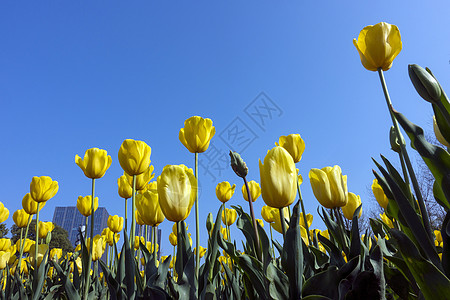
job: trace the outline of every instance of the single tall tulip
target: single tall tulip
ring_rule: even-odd
[[[384,22],[379,23],[374,25],[366,26],[360,33],[357,40],[353,39],[353,43],[358,51],[363,65],[367,70],[376,71],[380,68],[384,71],[386,71],[391,68],[394,59],[400,52],[402,48],[401,36],[398,27]]]
[[[32,198],[30,193],[27,193],[23,198],[22,202],[22,206],[26,213],[30,214],[31,215],[36,214],[37,210],[38,203]],[[42,202],[41,204],[40,202],[39,210],[40,210],[45,206],[46,202]]]
[[[292,157],[295,163],[299,162],[305,149],[305,144],[303,140],[300,135],[301,134],[291,134],[287,136],[280,136],[279,141],[279,142],[274,144],[277,146],[280,146],[287,150]]]
[[[158,192],[155,190],[148,190],[142,194],[138,194],[136,197],[136,204],[137,210],[141,218],[147,226],[148,225],[153,226],[157,226],[164,221],[165,217],[160,207],[158,199]]]
[[[314,195],[321,205],[327,208],[332,208],[345,206],[348,202],[347,191],[347,175],[343,176],[340,166],[336,166],[332,167],[326,167],[322,169],[310,169],[309,175],[311,186],[313,190]]]
[[[229,226],[233,224],[236,220],[237,216],[237,213],[235,209],[230,209],[226,208],[225,211],[222,211],[222,221],[225,225]]]
[[[203,118],[198,116],[194,116],[187,119],[184,123],[184,128],[181,128],[179,134],[179,139],[184,146],[192,153],[201,153],[206,151],[209,147],[210,141],[215,134],[215,128],[212,124],[212,120],[208,118]]]
[[[83,216],[87,217],[91,215],[92,211],[91,202],[92,204],[92,196],[90,195],[88,195],[84,197],[83,196],[79,196],[77,200],[77,204],[76,206],[79,211]],[[94,200],[94,207],[93,211],[95,212],[97,210],[98,206],[98,197],[95,197]]]
[[[119,162],[123,170],[130,176],[137,175],[144,173],[149,167],[150,163],[151,148],[145,142],[137,140],[127,139],[123,141],[123,142],[119,150],[118,156]]]
[[[105,250],[106,246],[106,239],[104,239],[104,237],[100,235],[96,235],[93,240],[93,246],[92,257],[92,261],[96,261],[101,258]],[[90,244],[90,238],[88,238],[88,240],[86,244],[87,247],[89,252],[91,252]]]
[[[119,217],[118,215],[112,215],[108,217],[107,224],[110,230],[114,232],[115,233],[117,233],[121,231],[123,227],[123,217]]]
[[[117,181],[118,185],[118,193],[121,198],[127,199],[132,197],[132,186],[128,181],[127,177],[124,173],[124,175],[120,176]]]
[[[58,189],[58,182],[53,180],[47,176],[42,176],[40,177],[34,176],[30,185],[30,194],[34,201],[41,203],[47,201],[53,197],[57,193]]]
[[[217,198],[223,203],[225,203],[230,200],[233,195],[234,194],[236,185],[234,183],[232,187],[231,184],[229,182],[225,181],[217,184],[216,189],[215,188]]]
[[[261,192],[264,202],[268,205],[275,208],[282,208],[288,206],[294,202],[297,192],[297,173],[294,161],[292,157],[284,148],[278,146],[268,151],[263,164],[259,161],[261,184]]]
[[[107,170],[110,166],[112,162],[111,156],[107,154],[107,151],[102,149],[96,148],[92,148],[85,151],[84,160],[78,155],[75,156],[75,161],[77,165],[81,168],[87,178],[95,179],[102,178]]]
[[[342,207],[341,208],[345,218],[349,219],[347,220],[351,220],[353,219],[353,215],[355,211],[361,204],[361,199],[359,195],[355,195],[354,193],[349,192],[348,195],[348,201],[346,205]],[[361,217],[362,212],[362,208],[359,213],[358,218]]]
[[[13,220],[17,227],[19,228],[23,228],[27,226],[30,215],[23,209],[22,209],[15,211],[13,215]]]
[[[177,235],[175,233],[171,232],[169,236],[169,240],[172,246],[176,246],[177,244]]]
[[[371,187],[372,189],[372,191],[378,203],[382,208],[386,209],[389,202],[389,200],[385,194],[382,188],[379,184],[377,179],[375,178]]]
[[[184,165],[166,165],[157,180],[157,187],[159,198],[160,207],[167,219],[174,222],[178,222],[186,219],[188,216],[196,198],[197,181],[191,169],[188,168]]]
[[[251,180],[253,181],[248,182],[249,189],[250,191],[250,195],[252,199],[252,203],[253,201],[254,203],[261,194],[261,189],[259,183],[255,182],[257,181]],[[245,184],[244,184],[241,189],[243,197],[246,201],[249,201],[248,196],[248,195]]]

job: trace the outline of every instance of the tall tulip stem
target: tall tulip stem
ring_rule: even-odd
[[[127,223],[128,209],[127,198],[125,198],[125,232],[127,232]]]
[[[131,212],[132,218],[131,230],[130,239],[130,248],[132,248],[134,242],[135,236],[135,208],[135,203],[136,185],[136,175],[133,175],[132,185],[132,214]]]
[[[225,207],[225,203],[222,204],[223,208],[223,213],[225,217],[225,224],[227,232],[227,239],[230,243],[231,242],[230,235],[230,229],[228,224],[228,220]]]
[[[282,229],[283,239],[285,238],[286,232],[286,222],[285,220],[283,208],[279,208],[280,217],[280,221]]]
[[[271,241],[271,247],[272,251],[273,259],[275,259],[275,255],[273,243],[273,239],[272,226],[270,222],[269,224],[270,229]]]
[[[254,229],[255,233],[256,240],[256,244],[255,246],[258,258],[261,259],[262,259],[260,248],[260,242],[257,224],[254,212],[253,206],[253,202],[250,191],[247,179],[245,178],[247,177],[243,177],[244,183],[245,184],[247,193],[251,216]]]
[[[39,216],[40,202],[37,202],[36,220],[36,230],[35,254],[35,275],[37,274],[38,262],[38,257],[39,233]],[[20,266],[19,267],[20,269]]]
[[[300,185],[297,180],[297,186],[298,194],[300,202],[303,215],[304,223],[305,223],[305,227],[307,232],[308,239],[310,246],[312,243],[312,242],[311,238],[309,234],[309,225],[307,221],[306,213],[304,205],[300,188]]]
[[[386,101],[393,124],[397,135],[398,141],[400,145],[402,155],[405,161],[407,169],[411,179],[418,202],[420,211],[424,225],[426,231],[431,242],[433,240],[432,236],[433,237],[430,223],[428,213],[426,209],[422,195],[417,181],[416,176],[414,171],[406,149],[406,145],[403,140],[401,136],[399,127],[392,110],[392,102],[391,102],[383,72],[381,68],[378,68],[378,72],[381,83]],[[405,182],[407,179],[407,175],[405,169],[404,172]]]
[[[198,183],[198,154],[196,151],[195,156],[195,176],[197,181],[197,185],[195,203],[195,207],[196,227],[196,248],[198,252],[199,246],[200,244],[199,240],[200,236],[199,229],[199,215],[198,200],[199,196]],[[199,254],[200,253],[196,252],[196,265],[195,270],[196,278],[198,278],[199,274],[200,257]]]
[[[21,264],[23,253],[25,241],[27,240],[29,228],[30,224],[32,220],[32,215],[30,214],[28,218],[27,227],[26,227],[24,240],[21,241],[19,257],[18,266],[21,279],[22,277],[22,273],[20,273],[21,269]],[[17,271],[17,268],[16,269]]]
[[[87,299],[89,290],[90,282],[90,274],[92,261],[93,247],[94,226],[94,206],[95,186],[95,180],[93,177],[92,182],[91,203],[91,216],[90,241],[89,248],[88,265],[88,269],[86,275],[85,284],[84,295],[84,299]]]

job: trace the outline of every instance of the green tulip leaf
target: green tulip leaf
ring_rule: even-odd
[[[338,270],[336,266],[330,266],[328,269],[315,275],[307,280],[306,281],[303,286],[302,293],[303,297],[311,295],[319,295],[327,297],[333,299],[338,299],[339,294],[338,289],[339,283],[341,279],[338,275]]]
[[[447,212],[446,216],[442,225],[441,231],[441,235],[443,240],[442,263],[443,268],[445,273],[448,278],[450,278],[450,212]]]

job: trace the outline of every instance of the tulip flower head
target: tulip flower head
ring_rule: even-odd
[[[0,251],[7,251],[11,246],[11,240],[8,238],[0,238]]]
[[[99,259],[100,259],[104,252],[106,247],[106,241],[104,237],[100,235],[95,235],[97,236],[94,236],[93,244],[92,261],[96,261]],[[86,245],[89,252],[90,252],[90,239],[89,237],[86,241]]]
[[[358,51],[363,65],[367,70],[376,71],[380,68],[384,71],[386,71],[391,68],[394,59],[400,52],[402,48],[401,36],[398,27],[384,22],[381,22],[375,25],[366,26],[360,33],[357,40],[353,39],[353,43]]]
[[[274,221],[274,222],[270,224],[274,230],[275,230],[280,233],[284,233],[282,231],[282,226],[281,222],[280,213],[279,209],[274,209],[270,212],[272,212],[272,217]],[[286,226],[286,230],[290,227],[286,221],[286,219],[289,223],[290,219],[288,207],[284,207],[283,210],[285,221]]]
[[[313,215],[309,214],[307,214],[306,217],[308,228],[310,228],[312,224],[313,219]],[[300,226],[302,226],[306,228],[303,215],[303,212],[300,212],[299,221]]]
[[[3,203],[0,202],[0,223],[1,223],[7,220],[9,216],[9,210],[5,207],[4,207]]]
[[[46,176],[42,176],[40,177],[34,176],[30,185],[30,194],[34,201],[42,203],[47,201],[56,195],[59,188],[57,181],[53,181],[50,177]]]
[[[250,191],[250,195],[252,199],[252,203],[253,201],[254,203],[261,194],[261,189],[259,183],[255,182],[257,181],[251,180],[253,181],[248,182],[249,189]],[[248,195],[247,190],[245,184],[244,184],[241,189],[243,197],[246,201],[250,201],[248,199]]]
[[[389,200],[385,194],[377,179],[375,178],[373,181],[371,188],[372,188],[372,191],[378,203],[382,208],[386,209],[388,205],[389,201]]]
[[[49,259],[56,261],[60,260],[62,256],[62,249],[60,248],[54,248],[50,250]]]
[[[223,203],[225,203],[230,200],[233,195],[234,194],[236,185],[234,183],[232,187],[231,184],[229,182],[225,181],[217,184],[216,189],[215,188],[217,198]]]
[[[105,173],[110,166],[112,162],[111,156],[107,154],[107,151],[102,149],[97,148],[93,148],[86,150],[83,160],[79,155],[75,155],[75,161],[77,165],[81,168],[87,178],[96,179],[103,177]]]
[[[265,222],[266,221],[268,223],[273,223],[274,221],[273,210],[277,210],[276,208],[272,208],[272,207],[265,205],[267,206],[263,206],[261,211],[261,215]]]
[[[322,169],[310,169],[309,175],[311,186],[313,190],[314,195],[321,205],[327,208],[332,208],[345,206],[348,202],[347,189],[347,176],[342,174],[341,168],[337,165],[333,167],[326,167]]]
[[[122,231],[124,222],[123,217],[119,217],[118,215],[112,215],[108,217],[107,224],[110,230],[115,233]]]
[[[342,207],[341,208],[345,218],[349,219],[347,220],[351,220],[353,219],[353,215],[355,211],[361,204],[361,199],[359,195],[355,195],[354,193],[349,192],[348,195],[348,201],[346,205]],[[362,212],[362,208],[359,212],[358,218],[361,217]]]
[[[169,236],[169,240],[172,246],[177,246],[177,235],[175,233],[171,232]]]
[[[151,149],[145,142],[137,140],[126,139],[122,144],[119,150],[118,156],[119,162],[123,170],[130,176],[134,175],[138,175],[143,173],[147,170],[150,165],[150,161]]]
[[[23,228],[27,226],[30,215],[23,209],[22,209],[15,211],[13,215],[13,220],[17,227],[19,228]]]
[[[92,211],[92,205],[91,207],[92,201],[92,197],[93,196],[89,195],[84,197],[83,196],[79,196],[77,200],[77,208],[82,215],[86,217],[90,216]],[[95,197],[94,200],[94,212],[97,210],[98,206],[98,197]]]
[[[297,192],[297,173],[294,161],[291,155],[282,147],[277,146],[269,150],[264,160],[264,164],[259,161],[260,176],[261,182],[261,192],[264,202],[268,205],[275,208],[282,208],[288,206],[294,202]]]
[[[158,198],[158,194],[157,190],[148,190],[141,194],[137,194],[136,199],[136,207],[139,215],[143,222],[147,225],[153,226],[157,226],[164,221],[165,217],[161,209]]]
[[[49,249],[49,246],[46,244],[41,244],[38,246],[38,250],[37,257],[35,256],[35,252],[36,246],[37,245],[33,244],[30,249],[29,254],[30,262],[33,267],[36,265],[36,259],[37,261],[37,266],[39,267],[44,257],[44,256]]]
[[[222,213],[222,222],[226,225],[231,225],[235,222],[237,217],[237,213],[235,209],[231,209],[225,208],[224,212],[223,210]]]
[[[120,197],[126,199],[131,198],[132,196],[132,187],[129,183],[126,175],[125,174],[121,176],[120,176],[117,181],[118,185],[118,192]]]
[[[55,225],[51,222],[39,222],[39,238],[46,238],[49,232],[53,231],[53,230],[55,227]]]
[[[280,136],[279,141],[279,142],[274,144],[277,146],[280,146],[287,150],[292,157],[295,163],[299,162],[305,149],[305,144],[303,140],[300,135],[301,134],[291,134],[287,136]]]
[[[8,262],[10,260],[11,254],[9,251],[0,251],[0,270],[1,270],[5,269]]]
[[[181,128],[179,132],[179,139],[184,146],[192,153],[201,153],[206,151],[209,147],[210,141],[215,134],[215,128],[212,124],[212,120],[208,118],[204,118],[197,116],[193,116],[184,121],[184,128]]]
[[[153,172],[154,168],[151,164],[143,173],[136,176],[136,191],[140,191],[146,188],[147,184],[154,178],[155,174]],[[124,174],[126,177],[130,186],[132,186],[132,184],[133,176],[128,175],[126,172]]]
[[[22,202],[22,206],[26,213],[30,214],[31,215],[36,214],[37,210],[37,202],[32,198],[30,193],[27,193],[23,198]],[[42,202],[39,207],[39,211],[45,206],[46,202]]]
[[[380,218],[384,224],[385,223],[389,228],[394,228],[394,226],[393,221],[385,214],[387,213],[382,213],[384,214],[380,214]]]
[[[157,188],[160,207],[167,219],[174,222],[178,222],[186,219],[189,215],[192,207],[195,201],[197,189],[197,181],[193,173],[192,169],[187,168],[185,165],[166,165],[157,180]]]

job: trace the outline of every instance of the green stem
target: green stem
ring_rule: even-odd
[[[306,231],[307,231],[308,241],[311,246],[312,242],[309,232],[309,225],[307,221],[307,218],[305,209],[300,188],[300,185],[297,180],[297,186],[298,194],[300,202],[303,215],[303,217],[305,225]]]
[[[428,213],[425,207],[424,201],[417,181],[416,176],[414,171],[406,149],[406,145],[403,140],[401,136],[399,127],[392,110],[392,105],[383,72],[381,68],[378,68],[378,72],[383,90],[388,108],[397,136],[401,149],[401,153],[404,158],[414,189],[414,191],[418,201],[420,211],[425,229],[428,235],[430,242],[434,241],[432,237],[433,237],[430,223]]]
[[[243,177],[244,183],[246,187],[246,188],[251,216],[254,229],[255,233],[256,240],[256,244],[255,246],[258,258],[262,261],[262,257],[260,249],[260,241],[259,236],[258,229],[254,212],[253,205],[253,199],[252,199],[248,183],[246,177]]]
[[[24,240],[21,241],[19,257],[18,266],[20,274],[20,278],[22,279],[21,267],[21,263],[23,254],[24,246],[28,236],[29,227],[32,220],[32,215],[29,215],[29,216],[26,229],[25,231],[25,235]],[[16,269],[17,271],[17,266]]]
[[[37,202],[36,220],[36,235],[35,252],[35,274],[37,274],[38,264],[38,255],[39,237],[39,214],[40,202]],[[20,266],[19,267],[20,269]]]
[[[198,251],[200,243],[199,238],[200,238],[199,227],[199,215],[198,200],[199,196],[198,185],[198,154],[196,151],[195,156],[195,176],[197,181],[197,185],[195,203],[195,207],[196,227],[196,247],[197,251]],[[196,265],[195,270],[196,278],[198,278],[199,274],[200,257],[197,252],[196,255]]]
[[[130,243],[130,247],[132,250],[135,237],[135,203],[136,185],[136,175],[133,175],[132,188],[132,222],[131,226]]]
[[[342,242],[342,247],[344,248],[343,250],[346,255],[348,255],[348,246],[346,240],[346,235],[344,235],[345,229],[342,218],[339,211],[340,207],[331,208],[333,209],[331,210],[334,211],[336,222],[340,228],[338,232],[339,235]]]
[[[280,220],[282,229],[283,239],[285,238],[286,232],[286,222],[285,220],[283,208],[279,208]]]
[[[273,243],[273,239],[272,226],[270,222],[269,224],[270,229],[271,241],[271,247],[272,251],[273,259],[275,259],[275,255]]]
[[[88,269],[86,275],[85,284],[84,295],[84,299],[87,299],[89,290],[90,282],[90,274],[92,261],[93,247],[94,227],[94,207],[95,187],[95,179],[92,179],[92,183],[91,202],[91,216],[90,241],[89,248],[88,265]]]
[[[125,198],[125,232],[127,232],[127,218],[128,214],[127,210],[128,212],[127,205],[127,198]]]
[[[225,205],[225,203],[222,204],[223,208],[223,213],[225,217],[225,222],[224,222],[226,227],[227,233],[227,239],[230,243],[231,242],[230,237],[230,231],[228,223],[226,210]]]
[[[175,250],[176,246],[173,246],[173,255],[172,259],[175,263]],[[173,262],[172,274],[173,278],[175,275],[175,267]]]

